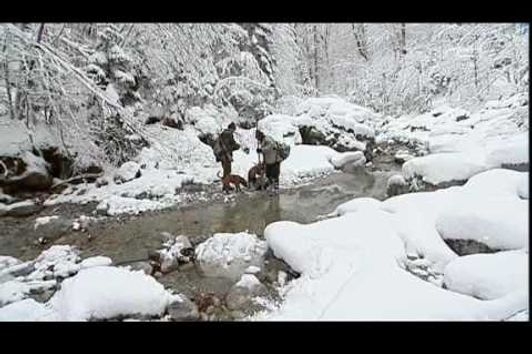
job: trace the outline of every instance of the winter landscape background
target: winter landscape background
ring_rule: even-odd
[[[144,320],[157,321],[210,320],[453,320],[528,321],[529,25],[514,23],[97,23],[1,23],[0,32],[0,321],[31,321]],[[216,136],[231,122],[237,123],[235,138],[243,148],[234,154],[233,171],[245,177],[257,160],[256,129],[291,146],[291,154],[281,167],[281,194],[275,198],[258,191],[224,194],[217,173],[222,170],[211,149]]]

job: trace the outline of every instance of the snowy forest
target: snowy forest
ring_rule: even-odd
[[[204,321],[353,320],[528,321],[529,25],[521,23],[0,23],[0,321]],[[287,156],[278,155],[277,193],[263,190],[256,180],[273,181],[260,132],[276,146],[285,147]],[[230,131],[238,148],[231,152],[230,175],[216,154],[217,145],[226,131]]]

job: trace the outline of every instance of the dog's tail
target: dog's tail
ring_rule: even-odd
[[[218,175],[216,176],[221,179],[224,177],[220,176],[219,172],[221,171],[218,171],[216,175]]]

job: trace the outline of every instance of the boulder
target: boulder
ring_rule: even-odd
[[[349,163],[354,164],[363,165],[366,161],[363,152],[359,151],[355,151],[357,152],[346,152],[338,155],[331,158],[331,162],[336,169],[340,169],[342,168]]]
[[[72,220],[58,216],[43,216],[45,217],[40,217],[35,220],[34,229],[41,236],[45,237],[50,240],[56,239],[70,230],[72,226]]]
[[[252,265],[261,267],[267,248],[266,242],[259,240],[256,235],[243,232],[234,234],[226,233],[215,234],[204,242],[197,246],[195,251],[196,263],[200,269],[206,276],[219,277],[223,277],[238,280],[247,268]]]
[[[99,266],[108,266],[112,264],[112,262],[111,258],[103,256],[95,256],[84,259],[80,264],[81,269],[82,269]]]
[[[135,270],[139,270],[143,271],[146,275],[151,275],[153,272],[153,268],[150,264],[150,262],[144,261],[138,261],[140,262],[136,262],[132,263],[129,265],[130,269]]]
[[[194,297],[194,301],[200,314],[200,316],[205,315],[211,315],[221,304],[220,300],[215,294],[211,293],[200,293]]]
[[[121,165],[119,169],[115,172],[114,179],[115,183],[124,183],[140,177],[141,175],[141,169],[139,164],[133,161],[128,161]]]
[[[72,223],[72,229],[75,231],[81,231],[83,232],[87,230],[90,224],[90,218],[84,215],[81,215],[79,218],[75,219]]]
[[[22,263],[22,261],[14,257],[8,256],[1,256],[0,254],[0,272],[4,269]]]
[[[80,169],[79,173],[81,174],[96,175],[100,174],[104,172],[102,167],[94,164],[90,164],[90,165]],[[83,180],[80,180],[80,182],[83,182]]]
[[[386,191],[387,196],[390,197],[406,193],[409,191],[409,186],[408,184],[402,175],[398,174],[397,174],[390,177],[387,182]]]
[[[45,161],[49,164],[49,170],[52,176],[57,178],[64,179],[71,177],[73,172],[73,168],[74,162],[72,157],[67,154],[64,150],[58,147],[50,146],[52,147],[41,148],[40,152]]]
[[[187,237],[183,235],[180,235],[164,243],[165,249],[158,251],[159,255],[159,259],[161,268],[161,272],[166,273],[178,268],[177,267],[181,264],[188,263],[192,261],[194,256],[194,250],[192,245]]]
[[[398,150],[394,156],[394,161],[399,164],[402,164],[407,161],[415,157],[405,150]]]
[[[0,278],[6,275],[13,277],[25,276],[31,273],[35,270],[34,262],[32,262],[28,261],[28,262],[12,264],[1,269],[0,270]]]
[[[96,187],[99,188],[101,187],[109,184],[109,182],[106,178],[102,177],[99,177],[95,182]]]
[[[174,118],[167,117],[162,120],[162,125],[167,126],[174,129],[183,130],[183,122]]]
[[[454,252],[460,256],[465,256],[474,254],[493,253],[500,251],[500,250],[495,248],[491,248],[485,244],[481,242],[475,240],[461,239],[444,239],[444,241]]]
[[[172,321],[195,321],[200,319],[198,308],[194,302],[193,302],[184,295],[179,295],[181,301],[177,300],[172,303],[167,307],[167,311],[169,316]]]
[[[244,274],[241,278],[229,291],[225,299],[227,307],[231,310],[243,310],[252,305],[252,298],[255,296],[267,295],[266,287],[252,274]]]
[[[106,201],[104,200],[97,205],[96,209],[96,213],[97,215],[106,216],[108,215],[108,211],[110,207],[110,204]]]
[[[326,139],[327,139],[326,135],[314,127],[310,126],[300,126],[299,129],[303,144],[314,145],[326,145]]]
[[[161,117],[155,116],[151,116],[147,118],[144,124],[148,125],[157,123],[161,121]]]
[[[0,180],[0,185],[6,193],[17,193],[27,191],[33,191],[46,190],[50,188],[52,184],[52,177],[49,172],[49,164],[41,157],[35,155],[30,152],[25,152],[21,157],[13,158],[0,158],[8,168],[8,176],[1,175]]]

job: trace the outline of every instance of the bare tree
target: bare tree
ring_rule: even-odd
[[[357,49],[362,58],[368,62],[369,58],[367,43],[367,39],[365,29],[365,25],[362,23],[358,24],[352,24],[353,32],[356,41]]]

